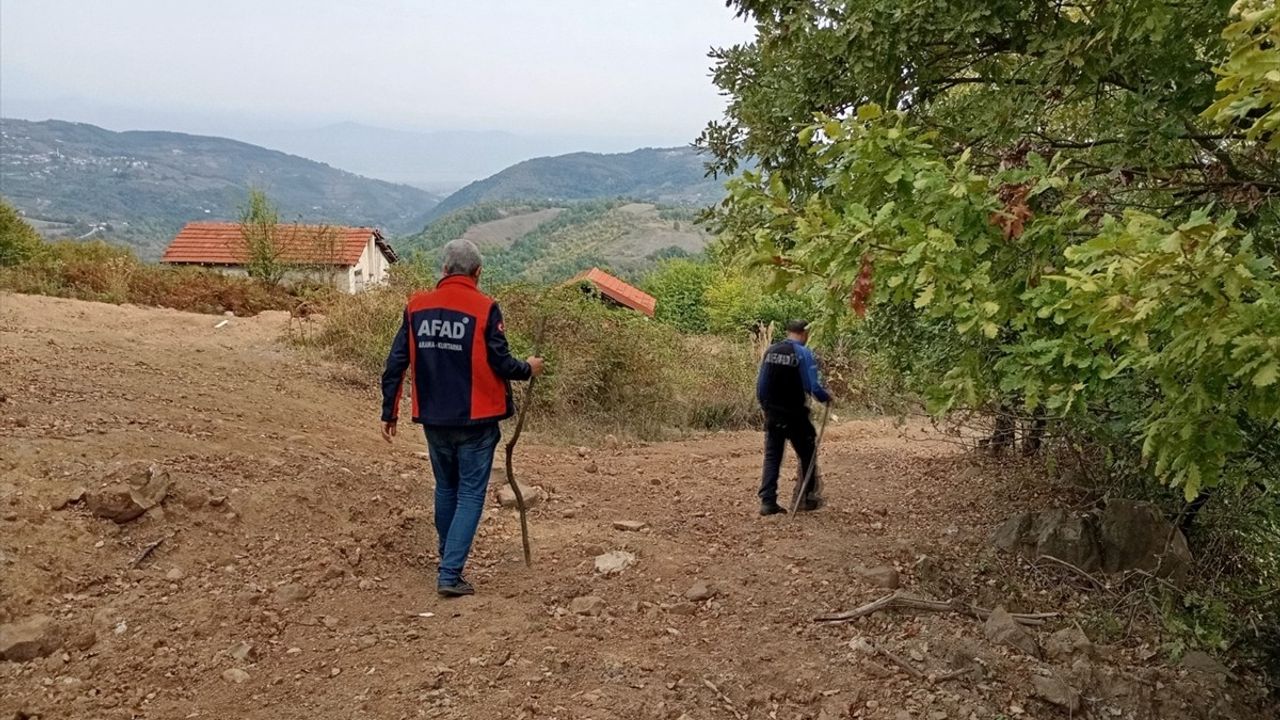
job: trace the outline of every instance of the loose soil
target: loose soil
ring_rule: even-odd
[[[1010,480],[1016,471],[975,458],[923,424],[876,419],[838,422],[828,430],[822,453],[828,508],[793,518],[756,516],[761,437],[733,432],[659,444],[606,441],[593,448],[565,447],[536,430],[517,450],[517,475],[549,496],[531,512],[534,567],[522,564],[517,516],[491,501],[467,572],[480,594],[447,602],[434,594],[435,535],[431,520],[431,476],[420,435],[408,426],[392,446],[378,436],[376,390],[344,368],[295,352],[282,340],[290,320],[277,312],[244,319],[0,294],[0,624],[42,613],[54,617],[68,639],[63,651],[27,663],[0,662],[0,718],[568,718],[760,719],[1068,717],[1067,711],[1033,697],[1034,675],[1056,672],[1085,693],[1080,718],[1273,718],[1250,684],[1170,667],[1140,634],[1097,646],[1090,658],[1036,660],[985,640],[980,622],[960,615],[892,612],[833,627],[812,622],[820,613],[850,609],[885,594],[860,567],[894,566],[909,592],[1025,611],[1067,611],[1083,602],[1077,586],[992,553],[984,539],[1011,510],[1048,503],[1035,483]],[[55,510],[69,494],[153,465],[174,484],[164,504],[123,525],[94,517],[80,502]],[[869,655],[865,638],[935,678],[970,665],[974,673],[941,682],[912,676],[885,658]],[[593,558],[616,549],[632,553],[637,562],[614,576],[596,574]],[[1041,639],[1081,618],[1069,615],[1037,630]]]

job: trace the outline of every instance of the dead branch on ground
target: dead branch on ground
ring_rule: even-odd
[[[992,614],[992,610],[954,599],[947,601],[936,601],[899,592],[895,592],[850,611],[824,615],[814,618],[815,622],[833,624],[849,622],[882,610],[908,610],[942,612],[953,612],[984,620]],[[1048,613],[1010,613],[1014,620],[1023,625],[1032,626],[1042,625],[1047,619],[1058,617],[1058,612]]]

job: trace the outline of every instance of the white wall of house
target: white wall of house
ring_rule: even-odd
[[[338,288],[350,293],[360,292],[369,287],[380,285],[386,282],[389,270],[389,263],[371,236],[356,265],[347,269],[346,288]]]

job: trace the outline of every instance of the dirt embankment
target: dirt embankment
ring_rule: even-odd
[[[276,314],[220,323],[224,318],[0,294],[0,622],[36,635],[15,651],[44,657],[0,664],[0,717],[61,718],[652,718],[991,719],[1004,717],[1257,718],[1269,716],[1249,689],[1211,671],[1168,668],[1138,637],[1106,645],[1071,638],[1066,620],[1031,629],[1044,649],[1036,659],[988,637],[981,623],[958,614],[885,612],[845,625],[815,625],[813,616],[863,604],[898,584],[915,593],[1025,611],[1070,610],[1078,595],[1067,587],[1047,589],[986,546],[991,527],[1024,501],[1008,497],[998,468],[980,465],[920,425],[898,428],[886,420],[845,422],[829,430],[823,456],[829,508],[793,520],[755,516],[760,437],[752,433],[714,435],[679,443],[575,449],[532,440],[518,450],[519,474],[550,497],[531,512],[535,566],[523,567],[516,518],[495,504],[487,511],[469,573],[481,594],[454,602],[434,596],[429,470],[417,435],[408,431],[390,448],[376,436],[376,394],[341,370],[299,355],[278,342],[288,319]],[[97,516],[80,494],[158,478],[165,497],[139,517],[120,524]],[[612,576],[596,572],[597,555],[628,552],[635,562]]]

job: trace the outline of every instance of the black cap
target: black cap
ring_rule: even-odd
[[[785,327],[786,331],[794,333],[800,333],[807,332],[809,321],[798,319],[793,319],[786,322]]]

